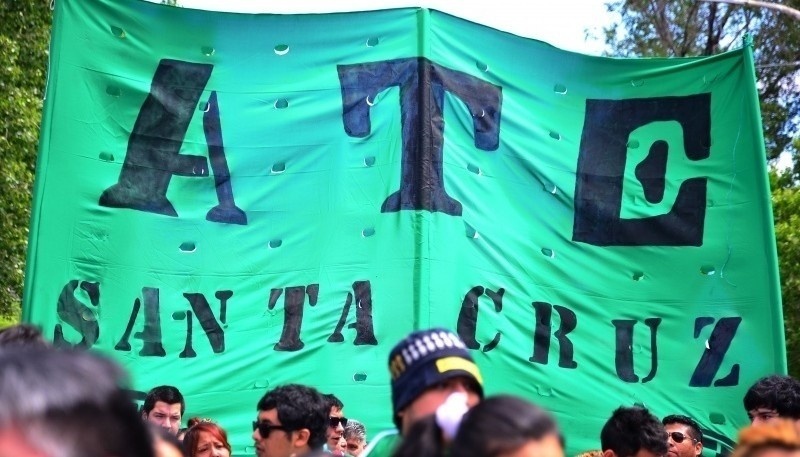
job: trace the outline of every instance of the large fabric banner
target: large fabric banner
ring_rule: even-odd
[[[557,414],[571,452],[599,447],[599,428],[619,405],[643,404],[659,416],[681,412],[695,418],[707,430],[707,454],[722,453],[746,418],[740,397],[762,375],[786,370],[774,235],[750,45],[711,58],[628,60],[581,56],[423,8],[315,15],[253,15],[205,12],[132,0],[57,0],[28,258],[24,318],[42,326],[56,344],[92,348],[111,355],[131,372],[133,390],[143,392],[158,384],[176,384],[187,396],[187,416],[213,417],[232,433],[235,455],[252,455],[251,427],[257,400],[270,388],[289,382],[307,383],[343,398],[346,415],[366,422],[371,435],[392,425],[387,357],[391,346],[413,329],[442,326],[458,331],[483,371],[487,392],[520,394]]]

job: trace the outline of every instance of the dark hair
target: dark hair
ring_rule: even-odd
[[[550,435],[557,438],[561,447],[565,444],[555,421],[545,410],[524,399],[509,395],[500,395],[486,399],[467,412],[459,428],[451,447],[451,455],[462,457],[471,457],[494,456],[514,451],[530,441],[538,441]]]
[[[183,451],[186,457],[195,457],[200,436],[200,433],[208,433],[221,442],[230,454],[232,450],[228,440],[226,431],[216,423],[198,419],[188,430],[185,435],[183,441]]]
[[[180,403],[181,407],[181,415],[183,415],[185,411],[185,403],[184,398],[180,392],[176,387],[168,385],[163,385],[154,388],[149,391],[146,397],[141,411],[146,415],[149,415],[150,411],[155,407],[156,402],[160,401],[170,405]]]
[[[563,440],[553,418],[541,408],[519,397],[508,395],[500,395],[484,400],[465,414],[450,447],[449,455],[461,457],[489,457],[513,451],[533,440],[540,440],[549,435],[556,437],[563,449]],[[445,454],[444,450],[446,446],[441,429],[436,422],[435,415],[430,415],[415,422],[394,453],[393,457],[437,457]]]
[[[258,402],[257,409],[261,411],[276,409],[278,418],[283,426],[290,431],[296,431],[304,428],[309,430],[308,447],[313,450],[318,449],[326,442],[326,438],[330,408],[323,396],[315,388],[297,384],[280,386],[266,393]]]
[[[689,430],[692,436],[690,437],[702,443],[703,438],[703,434],[701,429],[698,423],[691,418],[687,416],[683,415],[668,415],[662,419],[662,425],[676,424],[674,423],[685,425]]]
[[[45,454],[69,457],[102,457],[110,455],[122,457],[153,457],[152,440],[147,428],[137,413],[135,405],[122,387],[125,376],[123,371],[111,361],[85,351],[63,350],[48,348],[26,348],[0,351],[0,401],[4,405],[0,410],[0,430],[13,423],[26,440]]]
[[[18,324],[0,329],[0,347],[37,347],[42,348],[50,346],[45,340],[40,329],[38,327],[28,324]]]
[[[800,381],[789,376],[775,375],[770,375],[760,379],[750,387],[743,399],[744,409],[748,411],[760,408],[767,408],[775,410],[780,417],[796,419],[800,419]]]
[[[407,433],[400,442],[393,453],[391,457],[438,457],[444,454],[445,442],[444,444],[442,431],[436,422],[435,415],[430,415],[418,419],[412,423]]]
[[[668,449],[665,429],[662,423],[645,408],[637,407],[620,407],[614,411],[601,430],[601,447],[603,451],[611,450],[619,457],[636,455],[642,448],[656,455],[665,455]]]
[[[341,410],[344,408],[343,402],[337,397],[333,394],[322,394],[325,401],[328,407],[328,412],[332,409]]]

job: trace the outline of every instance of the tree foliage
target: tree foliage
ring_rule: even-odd
[[[619,0],[607,3],[609,11],[620,14],[621,21],[606,29],[606,41],[614,56],[644,56],[678,57],[711,55],[741,46],[743,37],[747,33],[754,36],[754,58],[756,64],[767,154],[768,159],[776,159],[783,151],[793,156],[795,178],[800,178],[800,162],[797,148],[791,143],[797,132],[800,109],[800,24],[796,18],[770,9],[691,0]],[[800,0],[787,0],[778,2],[794,8],[800,8]]]
[[[619,14],[622,20],[606,29],[606,42],[611,50],[610,54],[619,56],[676,57],[710,55],[739,47],[746,32],[754,36],[754,54],[768,159],[776,159],[783,151],[792,155],[794,167],[786,173],[771,173],[773,211],[780,270],[789,370],[795,376],[800,377],[800,185],[800,139],[798,133],[800,114],[800,23],[797,19],[774,10],[689,0],[618,0],[607,3],[608,10]],[[796,9],[800,8],[800,0],[785,0],[780,3]]]
[[[0,63],[0,123],[0,207],[3,211],[0,221],[0,320],[13,319],[19,314],[30,216],[30,204],[41,115],[43,93],[46,76],[51,13],[49,1],[15,0],[0,2]]]
[[[790,373],[794,376],[800,378],[800,267],[800,200],[800,189],[789,172],[783,173],[772,172],[770,176],[777,248],[779,255],[779,267],[781,274],[781,286],[787,347],[787,357]],[[800,148],[800,143],[795,145]]]

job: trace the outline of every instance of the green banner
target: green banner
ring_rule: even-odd
[[[746,419],[740,397],[758,376],[786,370],[776,254],[751,47],[704,59],[611,59],[574,54],[424,8],[313,15],[255,15],[206,12],[129,0],[57,0],[27,265],[24,319],[40,325],[57,344],[91,347],[112,355],[132,373],[134,389],[143,392],[158,384],[176,384],[187,396],[187,416],[213,417],[230,431],[236,455],[252,454],[250,425],[258,398],[269,388],[292,381],[309,384],[342,397],[346,415],[366,421],[371,435],[392,425],[387,356],[392,345],[413,329],[440,325],[459,331],[484,373],[487,393],[518,393],[556,413],[571,452],[599,447],[599,429],[616,406],[641,403],[660,416],[679,412],[694,417],[706,429],[708,454],[722,452]]]

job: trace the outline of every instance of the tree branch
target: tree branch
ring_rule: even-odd
[[[794,17],[796,19],[800,20],[800,11],[785,5],[755,0],[701,0],[699,1],[718,3],[725,3],[738,5],[762,7],[776,10]]]

